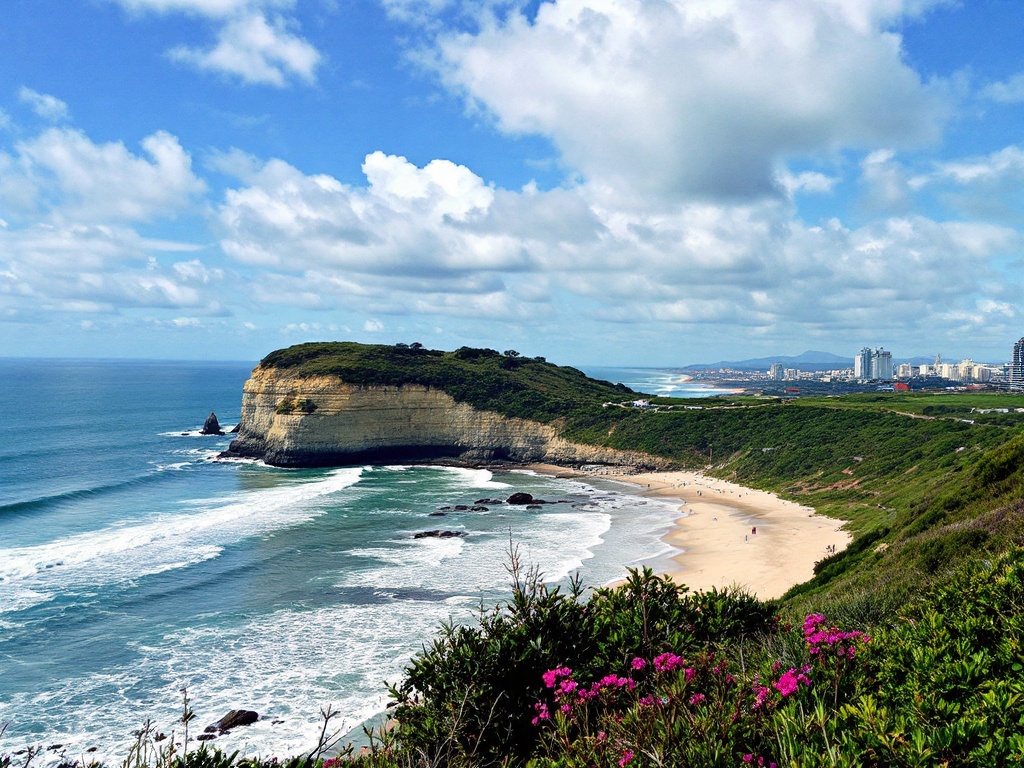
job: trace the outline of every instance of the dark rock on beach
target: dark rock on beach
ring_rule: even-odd
[[[217,734],[215,733],[202,733],[196,737],[198,741],[207,741],[215,739]]]
[[[476,512],[484,512],[489,511],[489,507],[480,505],[474,505],[469,511]]]
[[[429,531],[419,532],[413,535],[413,539],[430,538],[443,538],[464,537],[468,535],[466,532],[446,530],[433,530]]]
[[[436,511],[438,512],[433,512],[428,514],[428,516],[435,517],[442,517],[447,516],[447,512]]]
[[[236,434],[240,433],[241,422],[240,421],[230,430],[230,434]]]
[[[544,504],[549,503],[541,499],[537,499],[530,494],[525,492],[517,492],[508,497],[506,500],[507,504],[515,505]]]
[[[231,710],[211,727],[216,729],[222,731],[241,726],[249,725],[255,722],[260,718],[257,712],[249,710]]]
[[[214,412],[211,412],[207,418],[200,432],[203,435],[225,435],[224,431],[220,427],[219,422]]]

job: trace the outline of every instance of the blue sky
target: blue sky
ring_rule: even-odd
[[[6,0],[0,14],[0,356],[143,357],[253,360],[292,342],[329,339],[511,349],[562,363],[665,366],[821,350],[850,355],[863,346],[886,346],[898,358],[922,354],[1002,363],[1024,330],[1024,24],[1017,0],[660,0]]]

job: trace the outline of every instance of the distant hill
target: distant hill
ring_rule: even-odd
[[[788,368],[793,368],[804,371],[819,371],[853,367],[853,356],[842,356],[827,352],[809,350],[799,355],[791,356],[783,355],[735,361],[722,361],[705,364],[695,364],[686,366],[683,370],[719,368],[729,368],[737,370],[766,370],[772,363],[778,363]]]

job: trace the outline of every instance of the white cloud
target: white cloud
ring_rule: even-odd
[[[113,312],[132,307],[187,308],[212,314],[223,311],[215,292],[223,281],[224,271],[203,266],[197,259],[167,264],[157,258],[199,249],[192,244],[142,236],[134,227],[140,223],[158,222],[188,211],[205,191],[205,184],[191,171],[191,160],[175,137],[160,131],[141,141],[142,154],[134,154],[122,143],[96,144],[78,130],[51,128],[34,137],[17,143],[11,153],[0,151],[0,209],[9,223],[0,230],[0,305],[8,319],[42,318],[48,312]]]
[[[297,0],[113,0],[131,13],[185,14],[211,20],[218,27],[216,43],[207,47],[177,45],[166,52],[171,59],[200,69],[238,79],[245,83],[283,87],[294,81],[313,83],[323,57],[314,45],[298,34],[298,23],[293,13]]]
[[[23,85],[19,90],[19,100],[23,103],[28,104],[38,116],[51,122],[59,122],[69,118],[69,110],[67,104],[63,101],[51,95],[39,93]]]
[[[1024,73],[1017,73],[1006,80],[992,83],[981,89],[980,97],[996,102],[1006,104],[1015,104],[1024,102]]]
[[[14,231],[0,231],[0,304],[16,309],[22,315],[51,311],[74,312],[115,312],[128,307],[191,308],[214,314],[221,310],[209,281],[197,277],[189,268],[163,267],[152,258],[148,242],[129,228],[101,226],[38,224]]]
[[[384,332],[384,324],[377,320],[369,319],[363,323],[363,330],[372,333]]]
[[[978,184],[1009,179],[1018,182],[1024,179],[1024,150],[1017,146],[1010,146],[986,156],[940,163],[937,167],[937,175],[951,179],[960,184]]]
[[[788,196],[792,197],[799,193],[826,194],[831,193],[835,185],[842,180],[838,177],[831,177],[819,172],[806,171],[798,174],[793,174],[785,170],[779,174],[778,183],[786,192]]]
[[[219,31],[216,45],[206,50],[184,46],[175,47],[169,51],[169,56],[174,60],[190,64],[201,69],[237,77],[247,83],[283,87],[294,78],[310,83],[314,81],[316,70],[321,61],[321,54],[312,44],[290,31],[288,22],[281,16],[268,17],[261,12],[248,12],[228,19]]]
[[[470,33],[440,37],[441,72],[447,83],[494,116],[500,128],[511,133],[539,133],[552,139],[567,163],[594,184],[662,200],[666,198],[750,199],[777,192],[775,167],[788,158],[821,156],[843,147],[914,144],[936,138],[945,107],[904,62],[900,38],[883,25],[927,3],[871,2],[810,2],[806,0],[674,0],[640,3],[623,0],[561,0],[541,4],[532,23],[518,13]]]
[[[471,318],[533,325],[570,320],[573,327],[606,321],[636,327],[721,329],[721,333],[769,334],[799,327],[801,334],[869,333],[881,322],[910,331],[937,312],[978,312],[978,301],[1005,302],[1013,289],[1001,283],[993,263],[1022,246],[1016,230],[991,224],[937,221],[920,216],[883,216],[853,230],[836,221],[810,228],[795,218],[791,205],[770,200],[747,204],[682,203],[650,210],[611,206],[609,196],[588,186],[542,192],[531,185],[519,192],[493,188],[468,169],[438,160],[419,168],[400,157],[372,153],[365,162],[366,187],[350,187],[324,175],[308,176],[280,161],[269,161],[244,187],[229,192],[219,212],[223,249],[235,259],[264,269],[255,301],[322,310],[362,311],[374,318],[386,315]],[[864,166],[885,168],[897,163],[893,152],[871,153]],[[831,182],[809,175],[804,182],[827,189]]]
[[[14,157],[0,152],[0,170],[5,178],[0,183],[0,203],[26,214],[41,211],[60,211],[61,216],[78,221],[145,221],[174,214],[186,208],[194,198],[204,192],[205,184],[191,172],[191,159],[176,138],[164,132],[155,133],[140,142],[147,158],[133,154],[120,142],[96,144],[78,130],[50,128],[35,138],[17,143]]]
[[[870,210],[888,212],[907,212],[911,205],[911,194],[917,184],[910,177],[910,172],[896,159],[896,153],[890,149],[871,151],[861,162],[861,183],[864,187],[861,205]]]

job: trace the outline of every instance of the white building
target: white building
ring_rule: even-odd
[[[866,347],[854,358],[854,378],[865,380],[891,380],[895,377],[891,353],[881,348],[873,350]]]

